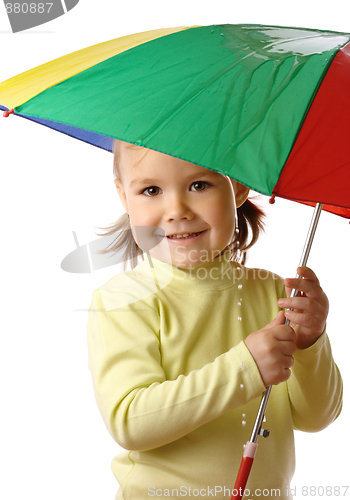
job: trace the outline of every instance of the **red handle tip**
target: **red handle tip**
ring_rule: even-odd
[[[240,466],[234,487],[231,498],[231,500],[241,500],[244,495],[245,488],[249,477],[250,471],[252,467],[254,459],[253,457],[243,456],[241,462]]]

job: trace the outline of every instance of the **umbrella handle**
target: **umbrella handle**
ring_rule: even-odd
[[[243,496],[250,472],[254,459],[258,444],[248,441],[245,446],[245,448],[236,480],[232,493],[231,500],[241,500]]]
[[[266,409],[272,386],[268,386],[262,398],[250,441],[247,442],[242,458],[235,484],[234,489],[232,493],[231,500],[241,500],[244,494],[245,487],[247,483],[254,459],[257,447],[258,436],[262,434],[265,438],[269,436],[269,430],[263,431],[262,428],[262,424]],[[323,205],[318,202],[315,207],[309,230],[299,264],[300,267],[306,265],[319,219]],[[297,290],[293,289],[291,293],[291,297],[297,296]],[[289,325],[289,320],[285,319],[285,324]]]

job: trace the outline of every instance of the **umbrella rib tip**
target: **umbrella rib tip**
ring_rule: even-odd
[[[12,110],[4,111],[3,113],[3,117],[6,117],[6,119],[9,115],[14,113],[14,109],[10,109]]]
[[[271,198],[270,196],[269,202],[270,204],[274,204],[275,202],[275,195],[276,197],[275,193],[272,193]]]

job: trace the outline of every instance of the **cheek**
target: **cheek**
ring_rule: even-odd
[[[217,229],[217,233],[218,237],[225,245],[231,243],[234,238],[235,223],[235,219],[234,216],[230,216],[227,214],[221,218],[218,222]]]
[[[157,225],[157,212],[155,204],[149,203],[149,200],[139,199],[133,199],[129,205],[129,214],[132,227],[138,225],[140,226],[145,225],[143,226]]]
[[[234,225],[235,221],[235,204],[233,198],[233,196],[231,192],[227,193],[223,193],[223,195],[217,198],[212,206],[215,207],[212,211],[212,217],[215,222],[226,227],[232,225]]]
[[[231,192],[230,192],[216,200],[216,209],[212,213],[212,220],[213,224],[221,238],[226,239],[228,244],[231,242],[234,235],[235,223],[235,205],[233,200],[233,196]]]

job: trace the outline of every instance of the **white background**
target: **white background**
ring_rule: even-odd
[[[91,274],[68,274],[60,268],[61,260],[75,248],[72,231],[76,231],[80,246],[96,238],[97,226],[103,226],[116,220],[121,211],[112,177],[112,154],[14,116],[5,119],[0,116],[1,212],[1,320],[0,379],[1,383],[0,446],[1,469],[0,498],[8,500],[31,499],[40,500],[55,499],[113,500],[118,486],[110,469],[111,458],[121,450],[109,435],[98,412],[87,365],[86,322],[92,291],[117,273],[114,267]],[[350,31],[348,1],[333,0],[331,4],[302,1],[287,2],[262,0],[246,2],[181,0],[172,3],[157,0],[122,2],[110,0],[82,0],[75,8],[57,20],[21,33],[12,34],[4,6],[0,4],[0,81],[65,54],[97,43],[132,33],[165,27],[230,23],[255,23]],[[350,444],[348,426],[350,418],[348,382],[350,378],[348,357],[349,339],[347,286],[349,282],[349,222],[323,212],[309,262],[317,274],[330,300],[328,328],[335,358],[341,370],[345,384],[343,413],[328,429],[316,434],[296,433],[297,469],[293,482],[298,498],[302,498],[302,486],[349,486],[349,459],[341,460]],[[268,212],[268,225],[266,234],[251,252],[247,265],[270,269],[283,276],[294,276],[312,213],[312,208],[281,200],[271,207],[262,196],[261,201]],[[232,484],[237,472],[232,471]]]

